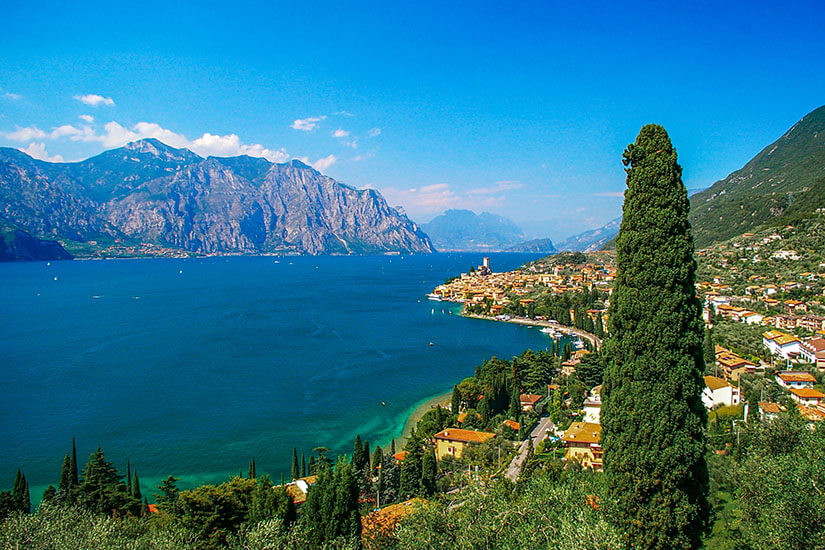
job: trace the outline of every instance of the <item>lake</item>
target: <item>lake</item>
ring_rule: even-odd
[[[0,263],[0,374],[4,380],[0,411],[0,489],[11,489],[16,468],[23,468],[36,503],[48,483],[57,485],[62,459],[76,436],[80,466],[99,444],[110,461],[123,471],[127,458],[140,475],[143,493],[150,496],[158,481],[173,473],[184,488],[205,482],[218,482],[246,468],[254,455],[258,474],[289,475],[293,446],[308,457],[314,447],[325,445],[336,455],[350,452],[355,435],[384,446],[400,435],[406,417],[422,400],[448,391],[487,357],[510,357],[528,348],[545,349],[551,341],[537,329],[459,317],[456,304],[426,301],[425,295],[445,279],[481,263],[481,254],[437,254],[416,256],[344,257],[251,257]],[[494,271],[511,270],[538,255],[491,254]]]

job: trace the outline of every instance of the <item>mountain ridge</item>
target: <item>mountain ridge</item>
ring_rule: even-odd
[[[741,168],[704,190],[691,196],[691,213],[690,218],[697,247],[704,247],[745,233],[767,224],[781,223],[784,216],[791,214],[804,216],[825,205],[825,105],[807,114],[775,141],[764,148]]]
[[[389,252],[432,253],[432,243],[416,224],[389,206],[377,190],[359,190],[341,183],[296,160],[280,164],[253,157],[201,157],[186,149],[177,149],[155,139],[143,139],[76,163],[50,163],[36,160],[17,150],[0,147],[0,198],[7,205],[0,213],[6,223],[37,236],[88,243],[100,240],[151,244],[199,254],[247,253],[366,254]]]

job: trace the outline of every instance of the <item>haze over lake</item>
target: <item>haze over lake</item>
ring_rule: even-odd
[[[424,295],[445,279],[481,262],[481,254],[438,254],[402,257],[249,257],[0,264],[0,371],[5,389],[0,406],[0,479],[11,479],[18,467],[23,467],[36,502],[47,484],[57,484],[63,456],[76,436],[81,467],[98,444],[114,464],[123,470],[127,457],[139,472],[144,494],[150,495],[158,481],[170,474],[182,478],[181,487],[217,481],[243,470],[254,455],[258,473],[288,474],[293,446],[308,456],[317,445],[329,447],[334,455],[350,452],[355,434],[383,446],[399,435],[408,413],[425,398],[448,391],[486,357],[515,355],[528,348],[545,349],[551,341],[536,329],[461,318],[455,304],[428,302]],[[512,270],[537,255],[493,254],[491,260],[494,271]]]

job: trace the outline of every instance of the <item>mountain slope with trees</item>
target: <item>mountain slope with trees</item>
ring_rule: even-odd
[[[825,105],[805,116],[776,141],[766,147],[743,167],[707,189],[692,196],[690,220],[693,228],[697,247],[702,247],[740,235],[764,225],[777,225],[796,218],[808,216],[819,208],[825,207]]]

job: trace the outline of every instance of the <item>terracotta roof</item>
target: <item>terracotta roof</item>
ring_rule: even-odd
[[[809,388],[791,388],[790,391],[796,395],[801,398],[816,398],[820,399],[825,398],[825,394],[817,390]]]
[[[148,507],[149,512],[152,513],[159,513],[159,511],[156,505],[157,504],[149,504]]]
[[[707,387],[713,391],[717,390],[724,387],[731,386],[723,379],[718,377],[712,376],[704,376],[704,380]]]
[[[495,436],[494,433],[460,429],[456,428],[448,428],[434,435],[434,439],[440,439],[448,441],[473,442],[483,442]]]
[[[520,425],[518,422],[511,420],[508,419],[503,421],[503,425],[505,425],[509,427],[514,430],[518,431],[520,429]]]
[[[600,442],[601,425],[599,424],[584,422],[574,422],[563,435],[562,440],[569,443],[572,442],[594,444]]]
[[[797,408],[802,416],[806,419],[810,421],[820,421],[825,420],[825,413],[821,412],[820,410],[805,406],[801,404],[797,404]]]
[[[394,458],[398,461],[402,461],[405,459],[406,455],[406,451],[401,451],[393,455],[393,459]]]
[[[782,406],[777,403],[769,402],[759,402],[759,407],[764,413],[769,414],[777,414],[785,410]]]
[[[542,397],[541,395],[533,394],[520,394],[520,402],[523,404],[528,404],[535,405]]]
[[[785,371],[787,372],[782,372],[777,375],[782,380],[786,382],[816,382],[815,377],[809,373],[805,372],[797,372]]]

